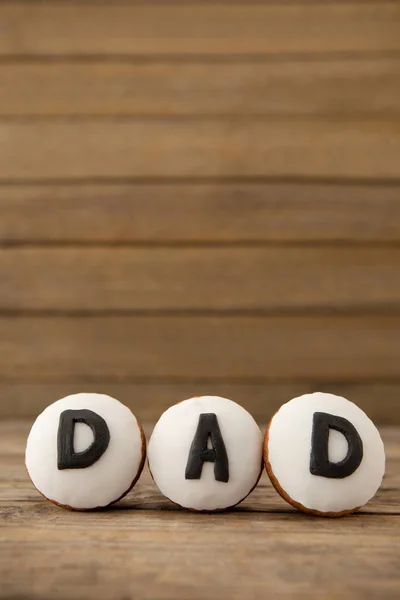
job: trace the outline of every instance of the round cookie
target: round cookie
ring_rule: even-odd
[[[266,470],[275,488],[284,499],[298,509],[311,514],[332,517],[337,517],[352,513],[364,505],[375,495],[381,484],[385,469],[385,451],[379,432],[373,423],[363,411],[353,403],[342,397],[325,393],[313,393],[296,398],[283,405],[270,421],[265,435],[263,453]]]
[[[215,396],[203,396],[189,399],[172,406],[161,416],[154,429],[149,443],[148,454],[149,467],[154,481],[164,495],[180,506],[197,511],[217,511],[230,508],[242,501],[256,487],[262,471],[262,434],[253,417],[242,407],[233,401]]]
[[[83,393],[65,397],[48,406],[37,418],[32,427],[28,437],[25,458],[28,473],[34,485],[42,495],[55,504],[75,510],[88,510],[105,507],[117,501],[127,494],[135,484],[143,469],[146,453],[146,443],[141,425],[129,409],[117,400],[106,395],[91,393]]]

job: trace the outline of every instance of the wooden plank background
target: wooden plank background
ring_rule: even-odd
[[[111,393],[133,408],[138,416],[152,421],[171,403],[192,395],[214,392],[242,402],[258,420],[265,422],[281,403],[301,393],[323,389],[343,394],[359,403],[379,423],[400,424],[400,3],[396,1],[284,2],[139,2],[118,0],[112,4],[94,0],[81,2],[20,0],[0,3],[0,417],[34,417],[46,404],[68,393],[84,390]]]

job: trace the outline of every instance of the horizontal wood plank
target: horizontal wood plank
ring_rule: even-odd
[[[151,6],[120,3],[90,5],[78,3],[8,3],[0,5],[0,55],[112,55],[154,56],[161,54],[196,55],[220,55],[295,53],[358,52],[391,51],[400,49],[400,41],[398,33],[399,4],[382,1],[378,7],[373,3],[275,4],[268,5],[255,3],[227,5],[176,4]]]
[[[373,500],[358,513],[344,519],[319,519],[305,516],[287,505],[276,493],[265,474],[252,494],[236,509],[223,514],[197,514],[179,509],[160,494],[146,469],[132,492],[113,509],[92,514],[66,511],[43,500],[28,479],[23,460],[28,424],[3,422],[0,426],[0,515],[2,530],[0,553],[1,594],[5,597],[39,597],[46,600],[62,597],[80,600],[126,598],[200,599],[216,596],[222,600],[260,599],[278,594],[285,598],[338,599],[345,596],[368,598],[395,598],[400,582],[397,557],[400,550],[398,498],[400,490],[399,463],[399,429],[384,427],[381,431],[387,454],[387,467],[382,486]],[[153,428],[150,423],[146,430],[149,434]]]
[[[126,243],[135,242],[158,243],[182,241],[187,242],[336,242],[400,242],[400,187],[388,185],[283,183],[212,183],[198,182],[191,184],[158,183],[150,184],[119,184],[53,185],[0,186],[0,243],[50,242]]]
[[[157,378],[173,378],[178,381],[198,379],[241,381],[255,379],[263,381],[373,381],[399,378],[400,316],[320,317],[307,316],[273,317],[187,317],[183,316],[89,317],[26,317],[0,318],[0,380],[12,382],[19,381],[55,382],[72,378],[77,382],[121,380],[153,381]]]
[[[234,383],[214,381],[210,382],[199,380],[191,382],[138,383],[110,382],[77,382],[72,381],[57,383],[8,383],[0,381],[0,419],[33,419],[52,402],[68,395],[83,392],[104,393],[116,398],[129,407],[141,421],[149,420],[155,422],[168,407],[184,399],[200,395],[216,395],[232,399],[246,408],[259,423],[267,423],[282,404],[302,394],[322,391],[343,396],[354,402],[363,409],[374,422],[381,424],[400,425],[400,383],[338,383],[326,381],[279,383]]]
[[[167,61],[136,63],[107,62],[25,63],[0,64],[0,115],[187,115],[210,114],[237,115],[326,114],[398,113],[400,109],[400,60],[392,58],[353,60],[346,59],[326,61],[226,62],[213,63],[195,62],[172,63]]]
[[[395,178],[400,178],[400,119],[354,120],[306,118],[254,119],[250,118],[153,120],[138,121],[129,119],[76,121],[0,122],[0,180],[8,180],[107,177],[147,178],[152,177],[288,177]]]
[[[133,598],[170,600],[211,597],[217,592],[220,600],[240,600],[248,594],[256,600],[275,595],[278,589],[285,598],[299,598],[299,588],[311,600],[339,600],[348,587],[362,598],[395,598],[399,584],[397,562],[393,555],[399,551],[399,519],[394,516],[357,515],[351,523],[339,524],[330,527],[316,520],[311,523],[298,515],[250,514],[244,511],[221,516],[184,514],[135,511],[135,502],[125,510],[116,510],[101,517],[71,515],[65,525],[60,527],[56,508],[44,507],[41,499],[18,504],[14,510],[14,527],[5,529],[2,546],[4,598],[16,596],[28,597],[33,587],[39,591],[42,600],[54,600],[61,588],[65,597],[80,600],[95,600],[100,596],[106,600]],[[42,528],[41,524],[47,524],[47,518],[54,526]],[[40,521],[34,517],[35,512],[42,515]],[[318,579],[318,592],[314,582]],[[286,567],[277,567],[278,562]]]
[[[400,304],[400,248],[391,248],[268,247],[264,248],[116,248],[0,249],[0,311],[30,310],[53,311],[102,311],[234,310],[254,311],[319,310],[374,310],[397,309]]]

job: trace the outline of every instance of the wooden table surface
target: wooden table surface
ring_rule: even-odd
[[[178,509],[157,491],[146,468],[139,483],[129,496],[112,509],[95,513],[76,513],[61,509],[44,500],[33,487],[26,474],[23,457],[29,423],[2,421],[0,425],[0,510],[1,514],[0,577],[0,597],[17,599],[38,598],[45,600],[136,599],[249,599],[274,597],[295,598],[400,598],[400,428],[382,428],[387,454],[387,472],[381,489],[374,500],[357,514],[341,519],[315,518],[301,514],[284,503],[271,486],[265,474],[253,494],[235,510],[217,515],[197,514]]]

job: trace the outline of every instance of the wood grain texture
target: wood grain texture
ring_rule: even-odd
[[[66,122],[62,120],[31,122],[0,121],[0,180],[32,180],[65,178],[118,177],[144,178],[153,177],[296,177],[340,177],[373,179],[377,178],[396,179],[400,178],[400,119],[385,119],[369,120],[358,119],[346,120],[327,118],[282,118],[269,119],[235,118],[219,119],[137,120],[125,119],[105,120],[87,120]]]
[[[303,394],[322,391],[343,396],[356,403],[376,423],[390,425],[400,423],[400,383],[340,383],[329,381],[274,383],[262,382],[246,383],[199,380],[182,382],[136,382],[101,381],[77,382],[73,378],[59,383],[27,382],[0,382],[0,419],[33,419],[51,403],[68,395],[83,392],[104,393],[116,398],[129,407],[141,421],[149,420],[155,422],[168,407],[182,400],[199,395],[216,395],[232,399],[246,408],[259,423],[268,421],[283,403]]]
[[[116,2],[0,1],[0,379],[0,416],[31,415],[55,397],[86,386],[114,390],[151,420],[177,396],[208,392],[209,386],[243,403],[262,419],[287,398],[311,389],[354,391],[356,400],[381,422],[400,421],[398,357],[400,353],[399,288],[400,194],[400,1],[281,2],[152,2],[121,0]]]
[[[121,62],[21,62],[0,64],[0,116],[29,115],[197,115],[201,114],[242,115],[300,114],[309,115],[330,114],[349,115],[400,113],[400,60],[395,58],[347,59],[259,62],[204,62],[196,61],[176,63],[162,59],[158,62],[129,63]]]
[[[176,508],[158,492],[146,469],[141,479],[130,495],[113,509],[95,514],[78,514],[63,510],[45,501],[28,481],[23,462],[23,454],[28,428],[27,423],[0,423],[0,459],[2,466],[0,482],[0,504],[2,532],[0,554],[1,598],[16,597],[50,599],[72,598],[88,600],[99,598],[177,599],[217,597],[223,599],[262,598],[279,594],[285,598],[337,599],[342,598],[396,598],[400,582],[399,574],[400,530],[398,503],[400,491],[399,462],[400,435],[398,429],[382,429],[387,454],[387,470],[382,486],[377,495],[361,512],[344,519],[332,520],[308,517],[289,507],[275,492],[264,474],[256,490],[235,511],[217,515],[193,514]]]
[[[229,183],[197,181],[193,183],[99,184],[69,184],[0,186],[0,243],[53,242],[107,243],[148,242],[160,244],[179,241],[190,242],[321,242],[335,241],[355,243],[400,242],[400,187],[386,185],[294,183]]]
[[[151,6],[120,3],[90,5],[59,3],[9,3],[0,5],[0,55],[111,55],[156,56],[160,54],[197,55],[229,55],[252,54],[351,52],[392,51],[400,49],[400,41],[398,33],[399,7],[398,3],[381,1],[378,7],[373,3],[273,4],[220,5],[178,4]]]
[[[176,316],[94,317],[0,317],[0,379],[4,381],[23,381],[52,382],[74,380],[80,382],[139,380],[154,381],[158,378],[173,378],[178,381],[198,379],[220,379],[241,382],[250,380],[273,381],[379,381],[398,378],[398,358],[400,351],[400,316],[350,316],[320,317],[309,316],[241,317]]]
[[[396,310],[400,304],[400,248],[277,247],[253,248],[112,248],[94,248],[0,249],[0,311],[36,310],[43,311],[170,311],[189,310],[212,311],[308,311],[317,310],[340,311]]]

